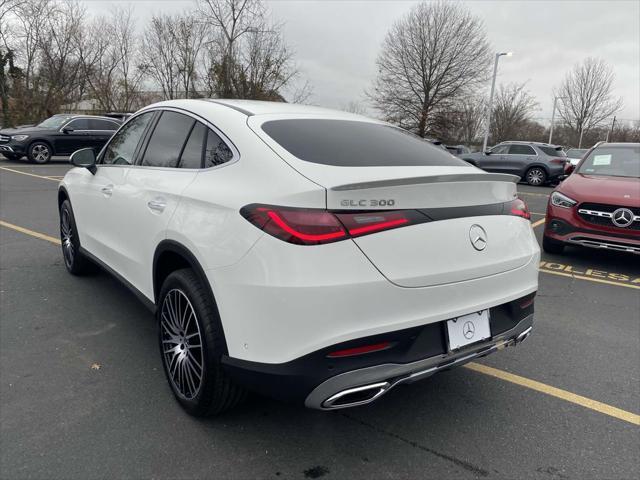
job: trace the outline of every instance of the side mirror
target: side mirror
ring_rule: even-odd
[[[71,127],[67,126],[62,129],[62,131],[63,133],[68,134],[74,131],[75,130]]]
[[[91,148],[83,148],[85,149],[78,150],[73,153],[70,158],[70,161],[74,166],[88,169],[94,176],[97,170],[96,163],[96,158],[94,150]]]
[[[491,150],[487,150],[483,153],[486,155],[491,155],[492,151],[491,153]]]

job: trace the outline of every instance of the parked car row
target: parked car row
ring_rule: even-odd
[[[0,153],[11,160],[17,160],[25,156],[31,163],[48,163],[53,155],[69,155],[77,150],[90,147],[98,152],[122,124],[122,119],[98,116],[59,114],[47,119],[35,126],[28,126],[11,129],[0,130]]]

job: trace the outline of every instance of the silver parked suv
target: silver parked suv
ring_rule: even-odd
[[[540,186],[550,181],[558,179],[564,175],[564,167],[568,159],[562,147],[538,142],[507,141],[501,143],[486,151],[460,155],[463,160],[486,171],[518,175],[524,181],[531,185]]]

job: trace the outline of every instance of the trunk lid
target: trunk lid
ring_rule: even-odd
[[[505,204],[515,199],[518,176],[486,173],[440,149],[427,145],[425,155],[432,156],[422,165],[404,164],[402,159],[391,165],[343,166],[300,159],[264,132],[260,127],[263,122],[290,117],[278,115],[249,117],[249,126],[284,160],[302,175],[326,189],[326,209],[337,211],[421,210],[431,221],[358,237],[353,240],[362,252],[389,281],[401,287],[422,287],[457,282],[501,273],[521,267],[531,261],[534,254],[532,229],[528,220],[504,213]],[[480,231],[486,243],[482,249],[475,248],[473,243]],[[326,144],[334,148],[347,138],[326,138]],[[408,155],[420,154],[421,145],[417,145]],[[296,143],[297,137],[290,141],[293,149],[305,147]],[[355,154],[358,141],[346,146]],[[369,145],[367,155],[376,156]],[[319,149],[327,145],[316,144]]]

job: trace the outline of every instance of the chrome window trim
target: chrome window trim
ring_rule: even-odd
[[[137,167],[147,169],[178,171],[194,171],[203,172],[221,168],[234,164],[240,160],[240,152],[232,141],[217,127],[208,120],[187,110],[177,107],[159,106],[142,110],[136,113],[127,119],[113,135],[105,145],[98,155],[99,158],[103,152],[115,137],[121,128],[135,118],[145,113],[152,112],[172,111],[186,115],[203,124],[208,128],[214,131],[227,145],[233,153],[232,159],[222,164],[206,168],[201,168],[195,169],[189,168],[167,167],[147,166],[135,164],[125,165],[102,164],[102,163],[97,164],[98,167]]]

